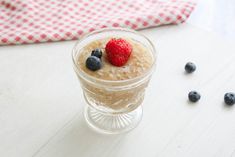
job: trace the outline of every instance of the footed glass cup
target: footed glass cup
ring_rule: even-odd
[[[107,28],[95,31],[84,36],[77,42],[73,49],[72,54],[74,69],[77,75],[83,90],[83,94],[87,104],[85,107],[84,113],[85,119],[90,127],[101,133],[114,134],[122,133],[130,130],[134,128],[138,125],[141,120],[143,112],[141,105],[144,99],[145,91],[155,67],[156,59],[156,52],[154,47],[150,40],[143,35],[133,30],[121,28]],[[94,77],[88,74],[81,70],[78,64],[78,59],[81,52],[81,49],[91,42],[97,40],[105,38],[128,38],[134,40],[138,42],[147,48],[153,59],[153,63],[151,67],[142,75],[138,76],[134,78],[123,80],[106,80]]]

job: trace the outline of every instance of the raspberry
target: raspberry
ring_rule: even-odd
[[[111,64],[115,66],[119,66],[119,67],[124,65],[128,60],[130,56],[132,51],[132,47],[130,43],[123,39],[117,39],[113,38],[107,43],[105,48],[107,56],[107,58]]]

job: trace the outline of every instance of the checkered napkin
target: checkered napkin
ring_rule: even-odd
[[[187,1],[183,0],[110,0],[0,0],[0,45],[22,44],[31,43],[47,42],[79,39],[84,34],[101,28],[110,27],[125,27],[135,29],[139,29],[168,24],[178,24],[184,22],[189,16],[195,6],[194,2],[190,0]]]

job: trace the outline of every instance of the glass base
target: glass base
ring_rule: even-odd
[[[129,131],[133,129],[138,125],[142,118],[143,112],[141,104],[138,108],[128,113],[118,114],[103,113],[93,108],[92,108],[87,105],[84,112],[85,119],[90,127],[97,131],[101,133],[110,134],[118,134],[123,133]]]

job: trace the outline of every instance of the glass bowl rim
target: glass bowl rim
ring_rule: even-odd
[[[146,36],[141,33],[131,29],[119,27],[108,27],[110,28],[105,28],[99,29],[95,31],[88,33],[81,37],[75,44],[72,50],[72,58],[74,67],[76,68],[75,71],[77,71],[80,77],[93,83],[99,83],[97,82],[104,83],[121,84],[130,82],[134,82],[135,83],[136,81],[139,82],[138,80],[143,80],[140,78],[148,78],[149,75],[151,75],[155,68],[156,64],[156,58],[157,53],[156,49],[154,45]],[[122,80],[106,80],[94,77],[85,73],[85,72],[80,69],[76,63],[76,54],[79,52],[76,52],[76,49],[78,45],[88,37],[89,37],[98,33],[101,33],[106,32],[109,31],[123,31],[128,33],[132,33],[136,35],[140,36],[146,40],[148,42],[152,49],[151,53],[153,57],[153,63],[149,69],[144,73],[136,77],[128,79]],[[131,84],[126,84],[129,85]]]

